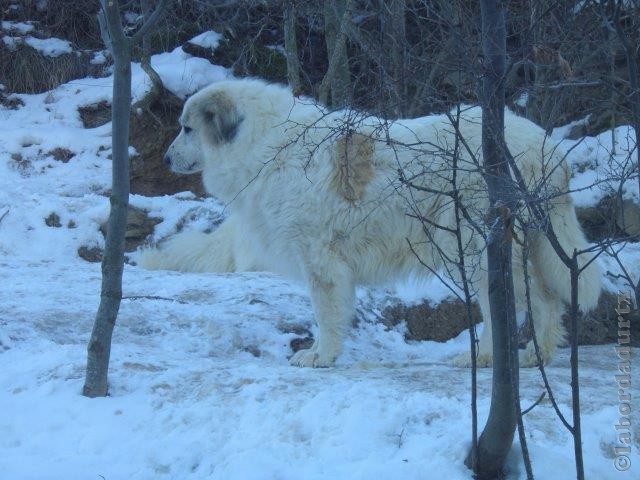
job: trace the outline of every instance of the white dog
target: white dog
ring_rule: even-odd
[[[492,345],[483,239],[471,227],[481,225],[488,208],[486,189],[481,173],[481,109],[472,107],[463,112],[458,126],[465,143],[458,142],[448,116],[428,117],[387,123],[375,117],[355,118],[352,112],[328,113],[310,102],[295,98],[288,89],[254,80],[217,82],[187,99],[180,121],[182,129],[165,156],[173,171],[181,173],[202,172],[205,189],[228,205],[231,215],[213,234],[185,233],[177,235],[159,248],[144,252],[139,262],[145,268],[208,272],[270,270],[307,282],[319,330],[312,348],[299,351],[290,359],[293,365],[316,367],[331,366],[341,351],[344,335],[354,315],[354,286],[389,281],[411,274],[425,274],[448,267],[443,258],[458,259],[457,238],[446,229],[456,229],[455,209],[449,197],[438,193],[452,190],[452,150],[458,145],[457,184],[465,201],[467,216],[461,227],[468,269],[476,285],[485,325],[479,344],[478,365],[490,365]],[[544,361],[548,361],[565,333],[560,320],[570,293],[569,274],[542,233],[530,234],[529,266],[534,323]],[[505,111],[507,144],[529,186],[543,185],[549,193],[567,192],[569,170],[557,150],[545,144],[545,133],[533,123]],[[551,223],[562,246],[569,252],[587,246],[569,195],[558,194],[549,202]],[[583,310],[595,306],[601,285],[597,268],[590,267],[580,276],[579,297]],[[521,247],[513,251],[514,278],[517,310],[526,312]],[[536,365],[535,353],[531,343],[521,354],[521,366]],[[457,358],[456,365],[469,365],[469,354]]]

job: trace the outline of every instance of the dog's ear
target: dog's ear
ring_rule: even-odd
[[[236,136],[239,128],[243,120],[242,116],[238,113],[237,109],[231,100],[225,94],[218,94],[213,96],[206,102],[202,106],[201,113],[206,134],[212,143],[216,145],[232,142]]]

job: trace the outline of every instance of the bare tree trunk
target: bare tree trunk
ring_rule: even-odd
[[[468,457],[469,466],[475,472],[477,468],[478,435],[477,414],[477,337],[472,314],[472,297],[465,259],[465,251],[461,228],[464,215],[462,211],[464,207],[460,190],[457,180],[459,155],[461,138],[459,127],[460,117],[460,106],[458,105],[455,117],[451,116],[449,118],[455,131],[454,152],[452,170],[453,199],[455,208],[456,228],[456,240],[458,255],[458,267],[463,286],[465,310],[469,326],[471,365],[471,406],[472,436],[471,447]]]
[[[504,81],[506,54],[505,8],[501,0],[481,0],[482,44],[485,62],[483,76],[482,100],[483,104],[482,133],[482,148],[490,205],[490,218],[492,223],[487,242],[489,295],[492,324],[493,348],[493,376],[491,405],[488,419],[478,443],[476,476],[481,479],[496,477],[503,467],[507,455],[511,448],[517,421],[516,406],[518,399],[518,358],[515,304],[511,262],[511,242],[513,192],[507,159],[505,154],[504,129]],[[472,469],[471,459],[468,455],[466,463]]]
[[[160,77],[151,65],[150,56],[150,45],[149,36],[145,35],[142,39],[142,53],[140,62],[142,70],[149,76],[152,86],[151,91],[146,95],[144,100],[142,101],[143,105],[135,105],[138,106],[151,105],[158,98],[165,94],[165,87]],[[141,5],[144,21],[147,21],[151,12],[150,0],[141,0]]]
[[[579,386],[578,351],[578,317],[579,313],[578,294],[578,280],[580,271],[577,258],[578,254],[574,250],[570,265],[571,299],[569,312],[570,320],[570,341],[571,353],[570,357],[571,371],[572,405],[574,450],[575,454],[576,476],[577,480],[584,480],[585,476],[584,471],[582,445],[581,426],[580,392]]]
[[[296,95],[301,93],[301,83],[300,76],[301,68],[298,54],[296,34],[296,15],[295,2],[292,0],[287,0],[285,7],[283,23],[284,23],[284,45],[287,64],[287,72],[288,82],[292,90]]]
[[[331,91],[331,106],[337,109],[347,106],[351,99],[351,79],[346,46],[346,32],[351,0],[324,0],[325,37],[329,59],[327,72],[321,83],[319,90],[319,99],[321,103],[328,104],[328,91]]]
[[[114,59],[114,71],[112,113],[112,193],[110,199],[111,206],[105,242],[105,249],[102,265],[102,277],[101,298],[88,347],[87,365],[83,395],[90,397],[106,396],[108,387],[107,380],[112,335],[122,297],[122,277],[124,266],[124,253],[126,221],[130,186],[129,181],[129,121],[131,106],[131,45],[145,34],[158,19],[168,3],[168,0],[161,0],[154,12],[133,37],[127,37],[124,33],[121,22],[118,2],[114,0],[101,0],[102,9],[99,18],[103,39],[110,50]]]
[[[381,0],[380,4],[382,11],[381,17],[383,38],[381,51],[382,57],[380,63],[386,71],[386,78],[390,78],[391,82],[383,81],[386,92],[390,112],[396,117],[402,117],[404,112],[403,103],[407,97],[405,72],[406,56],[406,33],[405,20],[406,0],[391,0],[387,1]]]

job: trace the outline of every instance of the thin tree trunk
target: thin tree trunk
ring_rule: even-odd
[[[384,88],[388,90],[386,99],[389,103],[389,110],[396,117],[403,117],[403,101],[407,98],[405,71],[406,59],[406,33],[405,20],[406,0],[380,0],[382,29],[382,48],[380,49],[382,56],[379,63],[384,66],[386,75],[383,81]],[[392,81],[386,81],[387,77]]]
[[[456,241],[458,253],[458,270],[462,281],[464,300],[470,338],[471,372],[471,406],[472,434],[471,449],[468,456],[469,466],[474,472],[477,468],[478,430],[477,419],[477,338],[472,312],[472,297],[465,259],[465,249],[462,236],[462,222],[464,214],[460,211],[464,208],[457,179],[458,174],[461,136],[459,126],[461,110],[458,105],[455,117],[449,117],[454,127],[455,134],[452,173],[453,199],[456,224]]]
[[[581,427],[581,416],[578,361],[578,316],[579,312],[578,295],[578,287],[579,269],[577,252],[574,250],[570,265],[571,301],[569,312],[570,318],[570,339],[571,355],[570,355],[573,427],[573,435],[576,470],[576,478],[579,480],[585,480],[584,472]]]
[[[112,193],[110,197],[111,206],[105,242],[105,250],[102,263],[102,275],[101,298],[88,347],[87,365],[83,395],[90,397],[106,396],[108,388],[107,378],[112,336],[122,297],[122,277],[124,266],[124,256],[126,221],[130,188],[128,143],[129,133],[129,121],[131,106],[131,45],[142,38],[157,21],[168,3],[168,0],[161,0],[153,13],[133,37],[127,37],[124,33],[121,22],[118,2],[114,0],[101,0],[102,10],[99,19],[103,40],[112,53],[114,60],[114,70],[112,112]]]
[[[351,79],[346,46],[346,32],[351,0],[324,0],[325,37],[329,59],[327,72],[321,83],[319,90],[319,99],[321,103],[328,104],[329,89],[331,93],[331,107],[338,109],[348,105],[351,98]]]
[[[483,109],[482,122],[482,147],[490,205],[490,216],[492,223],[487,243],[489,295],[493,342],[493,376],[491,406],[488,420],[478,442],[476,475],[481,479],[495,478],[503,468],[506,457],[511,448],[516,427],[517,417],[515,405],[518,400],[518,359],[516,317],[511,261],[511,235],[512,221],[511,214],[513,199],[509,169],[505,152],[504,131],[504,80],[506,57],[505,9],[500,0],[481,0],[482,44],[485,64],[482,92]],[[472,469],[471,459],[468,455],[465,463]]]
[[[90,397],[105,396],[107,392],[107,377],[112,335],[122,297],[122,277],[124,265],[125,230],[130,185],[129,176],[128,136],[131,101],[131,64],[129,40],[116,33],[120,23],[118,6],[103,4],[111,41],[111,50],[114,60],[114,70],[112,112],[112,193],[110,197],[111,206],[106,235],[104,256],[102,262],[102,278],[101,299],[88,348],[86,379],[83,394]]]
[[[152,86],[151,90],[140,103],[142,103],[135,106],[140,107],[151,105],[153,104],[155,100],[164,95],[165,95],[166,91],[162,80],[158,74],[153,68],[151,64],[150,54],[151,48],[149,36],[145,35],[142,39],[142,52],[140,61],[141,67],[145,73],[149,76]],[[151,0],[142,0],[141,5],[144,21],[148,20],[151,13]]]
[[[287,0],[285,7],[283,23],[284,23],[284,45],[287,64],[287,72],[288,82],[294,94],[301,94],[301,83],[300,76],[301,68],[298,54],[296,34],[296,15],[295,2],[292,0]]]

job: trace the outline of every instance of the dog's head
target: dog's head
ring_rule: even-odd
[[[189,98],[185,104],[180,120],[181,129],[179,134],[168,149],[165,155],[165,162],[175,173],[188,174],[200,172],[204,169],[205,152],[211,152],[222,146],[233,142],[237,135],[243,121],[243,117],[238,111],[231,97],[222,87],[213,86],[200,91]]]

